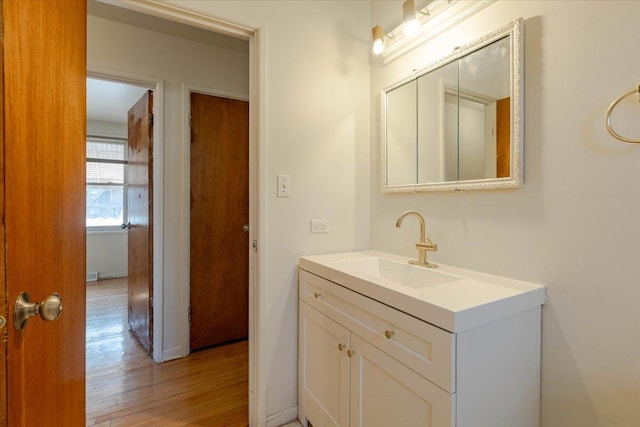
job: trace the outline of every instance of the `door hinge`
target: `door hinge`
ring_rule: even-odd
[[[191,322],[192,316],[192,310],[191,305],[188,309],[188,321]]]
[[[253,240],[252,243],[252,247],[254,252],[257,252],[257,240]]]
[[[152,310],[153,306],[153,297],[149,297],[149,306]]]
[[[189,114],[189,127],[192,127],[192,114]]]
[[[151,128],[154,124],[154,117],[153,113],[149,113],[149,125]]]

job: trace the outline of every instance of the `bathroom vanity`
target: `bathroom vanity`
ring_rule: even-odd
[[[541,306],[546,300],[545,288],[538,285],[443,265],[435,270],[408,264],[407,258],[373,251],[300,257],[299,265],[299,418],[305,427],[309,423],[316,427],[337,426],[382,427],[397,426],[518,427],[539,426],[541,315]]]

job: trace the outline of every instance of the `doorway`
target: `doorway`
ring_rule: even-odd
[[[150,87],[110,79],[87,77],[86,201],[87,250],[86,331],[86,381],[87,423],[109,416],[118,417],[110,413],[119,400],[113,398],[114,389],[113,382],[123,381],[119,374],[125,366],[128,371],[133,363],[153,363],[149,354],[151,340],[143,338],[152,336],[151,324],[139,322],[138,307],[149,308],[149,301],[139,299],[140,292],[134,286],[137,282],[148,290],[151,284],[149,258],[149,242],[141,223],[142,212],[150,205],[151,198],[146,193],[138,200],[135,196],[149,189],[149,185],[140,185],[140,177],[148,176],[149,162],[140,161],[141,155],[149,157],[147,151],[136,149],[140,142],[140,123],[136,119],[140,104],[149,104]],[[148,265],[140,267],[135,265],[141,261]]]
[[[89,77],[87,81],[86,200],[87,250],[87,284],[95,286],[103,280],[132,276],[134,281],[129,280],[129,286],[144,280],[147,290],[152,283],[149,266],[133,269],[141,273],[131,275],[131,270],[149,257],[142,257],[140,252],[148,252],[149,240],[144,234],[141,224],[132,229],[131,220],[140,224],[143,209],[149,205],[150,198],[146,193],[139,200],[133,196],[148,188],[139,185],[133,177],[141,175],[139,171],[141,162],[132,157],[135,167],[128,167],[132,152],[128,138],[128,114],[141,97],[149,96],[150,89],[138,85]],[[136,299],[139,293],[134,293],[124,304],[130,311],[138,307]],[[133,156],[140,157],[140,153],[133,150]],[[131,238],[134,233],[137,238],[132,242]],[[148,328],[147,337],[153,332]],[[134,247],[133,251],[128,250],[130,245]],[[148,162],[142,162],[148,169]],[[134,262],[130,262],[128,253]],[[148,341],[145,347],[149,348]]]
[[[154,274],[155,278],[153,306],[157,308],[154,313],[154,359],[159,362],[167,362],[154,368],[159,369],[181,362],[183,357],[189,353],[189,326],[187,313],[189,296],[188,265],[189,259],[184,250],[185,244],[188,252],[188,215],[184,215],[184,209],[188,212],[189,190],[188,183],[180,173],[188,173],[188,139],[181,140],[180,135],[176,135],[176,130],[188,129],[188,117],[178,114],[183,107],[179,94],[185,83],[170,80],[176,76],[163,77],[163,71],[159,68],[154,72],[122,67],[122,61],[112,57],[108,69],[104,66],[89,65],[92,72],[103,76],[115,76],[120,79],[151,80],[140,76],[156,76],[158,82],[154,96],[156,104],[161,106],[155,119],[157,131],[161,133],[154,151],[154,162],[160,178],[154,175],[154,182],[165,186],[162,190],[154,189],[154,205],[162,207],[154,215],[153,220],[164,233],[165,246],[154,237]],[[248,235],[244,234],[247,244],[250,240]],[[181,104],[179,109],[171,108],[177,104]],[[165,290],[164,295],[156,290]],[[172,55],[164,53],[168,58]]]

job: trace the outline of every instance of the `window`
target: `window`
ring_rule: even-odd
[[[127,206],[126,202],[127,188],[126,176],[127,158],[127,140],[122,138],[109,138],[90,136],[87,138],[86,191],[86,226],[93,230],[119,228],[122,224],[127,222]]]

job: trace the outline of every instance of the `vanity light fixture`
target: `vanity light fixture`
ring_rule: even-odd
[[[407,36],[412,36],[418,33],[420,27],[420,23],[417,17],[417,13],[420,13],[426,16],[429,16],[428,10],[427,8],[427,12],[417,11],[415,5],[415,0],[405,0],[402,6],[404,22],[404,31]]]
[[[380,55],[384,49],[384,33],[382,27],[376,24],[372,29],[373,47],[373,51],[374,55]]]
[[[420,21],[418,19],[417,14],[421,14],[425,16],[430,16],[430,14],[427,7],[423,10],[416,10],[415,0],[405,0],[402,5],[404,25],[404,31],[407,36],[413,36],[419,32],[421,25]],[[380,55],[384,49],[384,41],[385,37],[390,38],[394,38],[393,36],[395,32],[385,35],[383,29],[380,25],[376,25],[372,28],[373,50],[374,55]]]

